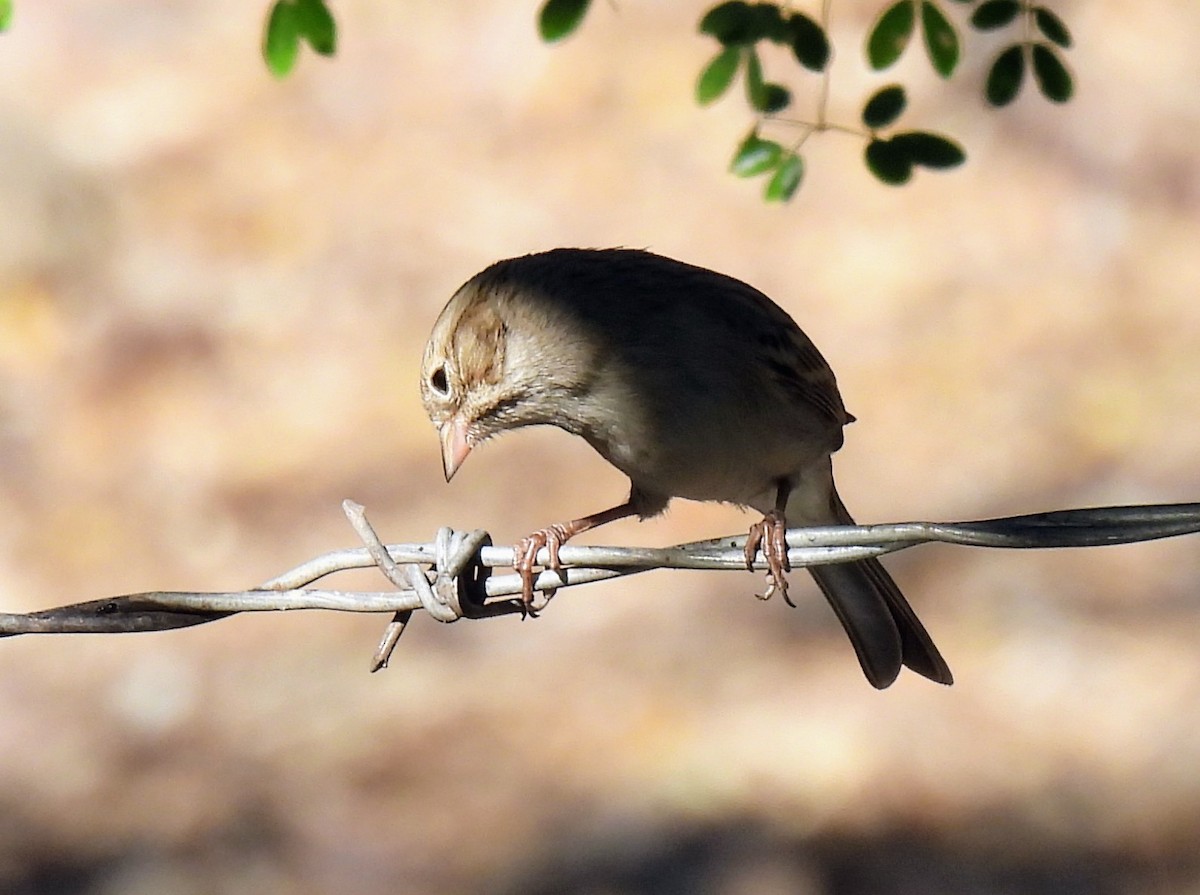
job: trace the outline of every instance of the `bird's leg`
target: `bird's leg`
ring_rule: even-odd
[[[761,548],[768,572],[768,589],[759,598],[764,600],[769,599],[777,589],[789,605],[794,605],[788,595],[788,583],[784,574],[791,570],[786,539],[787,526],[785,508],[792,485],[782,479],[778,484],[776,506],[766,513],[761,521],[751,526],[745,546],[745,557],[747,569],[753,571],[756,552]]]
[[[565,523],[557,523],[532,533],[518,542],[514,548],[513,568],[520,574],[522,581],[522,603],[531,614],[543,609],[555,592],[553,588],[547,589],[545,599],[537,606],[534,602],[534,570],[537,555],[542,547],[547,547],[549,554],[547,568],[560,572],[559,550],[563,543],[576,535],[607,523],[638,514],[639,510],[632,499],[622,504],[604,511]]]

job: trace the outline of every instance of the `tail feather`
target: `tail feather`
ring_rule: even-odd
[[[894,681],[903,665],[931,680],[948,685],[953,683],[952,673],[926,630],[889,574],[875,558],[854,562],[812,566],[809,570],[838,617],[851,641],[867,679],[875,688],[884,689]],[[832,496],[832,507],[839,524],[855,524],[835,491]]]
[[[810,566],[809,570],[830,604],[850,639],[864,673],[874,687],[884,689],[894,682],[903,664],[903,640],[888,604],[871,578],[862,568],[863,562]]]

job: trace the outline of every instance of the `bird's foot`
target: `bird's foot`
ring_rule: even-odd
[[[786,539],[786,520],[783,513],[777,509],[764,514],[763,519],[750,527],[745,547],[745,557],[747,569],[753,572],[755,555],[761,549],[768,573],[766,591],[757,597],[766,601],[778,590],[789,606],[794,606],[788,595],[788,584],[785,573],[791,570]]]
[[[526,612],[533,618],[546,607],[555,593],[556,588],[547,588],[542,592],[535,593],[534,586],[537,553],[545,546],[549,552],[548,563],[545,568],[561,573],[562,567],[559,558],[559,548],[573,534],[567,525],[559,523],[529,534],[515,545],[513,567],[521,577],[522,583],[521,601]]]

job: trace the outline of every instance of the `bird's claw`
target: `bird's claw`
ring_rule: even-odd
[[[535,593],[534,587],[537,554],[545,546],[549,553],[547,568],[560,573],[562,569],[559,557],[559,550],[570,535],[562,524],[555,524],[530,534],[515,545],[513,567],[521,577],[522,585],[521,600],[524,610],[529,616],[534,617],[547,606],[556,589],[551,587],[545,588],[543,593]]]
[[[744,552],[747,570],[754,572],[755,553],[761,548],[768,574],[766,591],[757,597],[767,601],[777,590],[789,606],[794,606],[788,595],[788,584],[785,573],[791,570],[786,537],[786,521],[783,513],[777,510],[772,510],[764,515],[761,521],[752,525],[749,531]]]

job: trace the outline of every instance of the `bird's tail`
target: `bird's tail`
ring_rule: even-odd
[[[832,607],[850,639],[866,677],[873,686],[882,690],[894,682],[902,665],[931,680],[948,685],[953,683],[952,673],[919,619],[891,577],[878,560],[872,558],[853,562],[809,566],[809,570]],[[838,524],[854,525],[854,522],[834,489],[831,496],[831,504]]]

